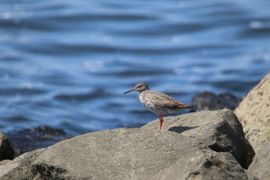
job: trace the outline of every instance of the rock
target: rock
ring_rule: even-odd
[[[38,150],[37,150],[25,153],[11,161],[5,161],[5,162],[0,164],[0,178],[1,180],[20,179],[34,179],[32,175],[31,168],[31,161],[35,159],[43,150],[44,149],[40,149]]]
[[[241,99],[229,93],[223,93],[218,95],[211,92],[203,92],[194,96],[192,100],[192,104],[193,108],[191,110],[192,112],[204,110],[216,110],[226,108],[233,110],[237,107]]]
[[[172,179],[188,179],[192,180],[197,179],[218,179],[245,180],[249,178],[245,171],[230,153],[213,151],[202,143],[198,143],[194,139],[174,132],[154,129],[141,128],[139,129],[117,129],[84,134],[68,140],[63,141],[40,151],[22,155],[5,165],[0,167],[0,179],[91,179],[95,180],[104,179],[116,180],[127,179],[147,179],[151,180]]]
[[[270,163],[270,142],[264,144],[264,146],[257,151],[252,163],[249,168],[249,172],[250,172],[257,177],[262,180],[268,180],[270,176],[270,169],[269,171]]]
[[[255,152],[259,150],[265,143],[270,142],[270,74],[268,74],[257,86],[253,88],[243,100],[235,111],[236,114],[243,125],[246,136],[255,150]]]
[[[13,159],[14,157],[14,150],[6,136],[2,133],[0,133],[0,161],[7,159]]]
[[[9,139],[13,146],[14,147],[16,156],[17,156],[25,152],[26,152],[40,148],[48,147],[48,146],[56,143],[65,139],[69,138],[70,136],[66,134],[63,130],[54,128],[47,126],[40,126],[40,127],[18,130],[7,133]]]
[[[203,111],[195,113],[191,113],[178,116],[174,117],[166,117],[164,120],[164,129],[176,132],[186,136],[191,137],[197,141],[203,143],[213,150],[217,152],[231,152],[234,156],[242,166],[242,167],[247,168],[250,164],[254,155],[254,151],[250,144],[246,141],[242,127],[242,126],[232,111],[227,109],[222,110],[212,111]],[[143,127],[145,129],[159,129],[158,123],[159,119],[148,124]]]
[[[246,173],[248,177],[248,180],[261,180],[255,176],[250,172],[247,170],[245,170]]]

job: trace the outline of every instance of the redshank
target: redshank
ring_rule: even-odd
[[[134,91],[140,92],[139,93],[139,99],[142,104],[149,110],[154,113],[159,117],[160,123],[160,129],[162,128],[163,122],[163,116],[166,115],[170,114],[175,113],[183,109],[191,108],[191,106],[182,103],[174,99],[168,95],[160,92],[150,90],[148,86],[144,83],[136,83],[135,87],[125,92],[124,94]]]

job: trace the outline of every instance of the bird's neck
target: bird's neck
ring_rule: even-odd
[[[140,94],[144,92],[149,90],[150,89],[145,89],[141,91],[139,91],[139,95]]]
[[[146,94],[148,90],[144,90],[144,91],[139,92],[139,98],[140,102],[144,104],[145,102],[145,94],[146,96],[145,92]]]

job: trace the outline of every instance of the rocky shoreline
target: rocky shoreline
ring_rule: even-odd
[[[194,97],[192,102],[193,108],[191,113],[177,116],[172,116],[165,119],[164,129],[160,131],[157,125],[157,120],[151,122],[140,128],[124,128],[88,133],[71,138],[72,137],[61,130],[48,127],[32,128],[0,135],[0,179],[238,179],[268,179],[270,172],[269,167],[270,151],[270,73],[242,100],[227,93],[218,95],[208,92],[204,92]]]

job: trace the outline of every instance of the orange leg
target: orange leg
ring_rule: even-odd
[[[160,125],[160,129],[162,129],[163,121],[163,116],[161,115],[159,115]]]

